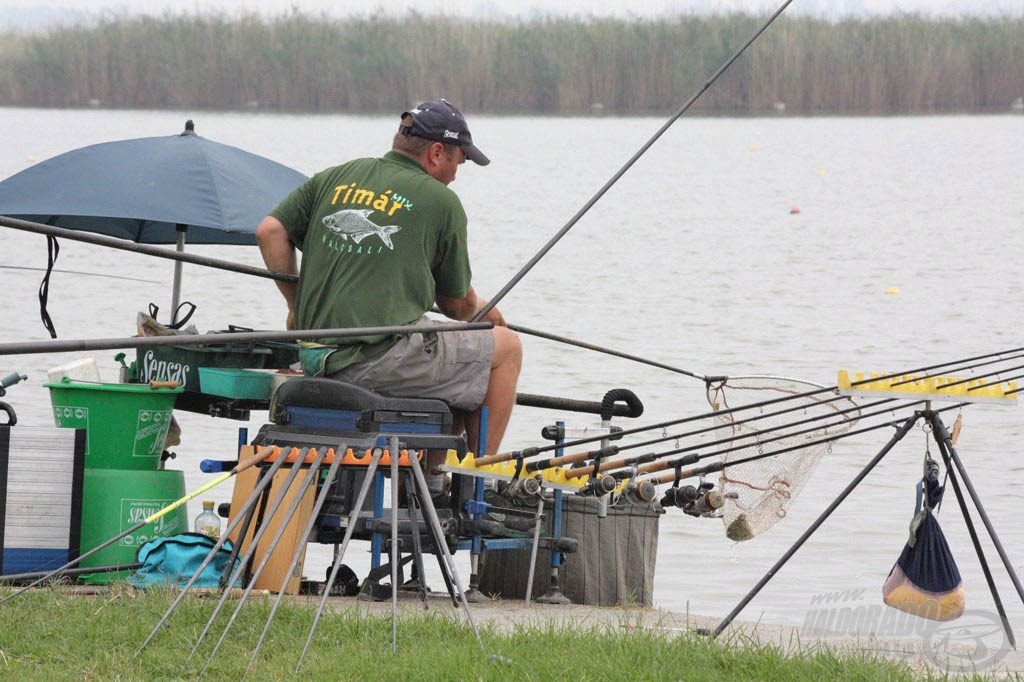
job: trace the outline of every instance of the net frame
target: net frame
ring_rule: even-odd
[[[707,383],[705,395],[712,408],[720,437],[748,439],[749,445],[733,448],[723,454],[721,462],[726,466],[720,471],[717,488],[726,498],[720,512],[727,537],[735,541],[750,540],[768,530],[787,515],[792,502],[807,483],[822,458],[831,451],[830,437],[836,437],[851,430],[860,417],[859,407],[850,397],[840,395],[834,388],[805,380],[773,375],[747,375],[727,378]],[[804,406],[802,410],[750,421],[748,411],[743,423],[728,409],[741,407],[754,409],[758,404],[780,399],[799,400]],[[742,461],[764,454],[762,439],[771,439],[771,450],[790,450],[775,456],[758,457],[755,461]],[[812,430],[795,424],[810,418],[820,419],[822,426]],[[793,424],[791,436],[786,434],[788,424]],[[726,413],[718,412],[724,406]]]

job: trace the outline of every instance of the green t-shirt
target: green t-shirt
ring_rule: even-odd
[[[467,246],[466,215],[457,194],[435,179],[415,160],[398,152],[388,152],[384,157],[359,159],[322,171],[298,187],[270,213],[286,227],[291,240],[302,253],[296,316],[296,328],[316,329],[398,325],[416,322],[434,304],[436,295],[460,299],[468,293],[471,277]],[[397,340],[397,336],[369,336],[338,339],[320,339],[321,343],[341,346],[326,363],[327,374],[383,353]]]

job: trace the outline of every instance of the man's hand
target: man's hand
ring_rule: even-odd
[[[436,300],[437,305],[441,312],[450,318],[461,321],[470,321],[488,304],[487,300],[478,297],[471,286],[467,293],[464,297],[456,299],[437,295]],[[505,319],[498,309],[493,307],[482,320],[492,323],[497,326],[507,326]]]
[[[507,324],[502,314],[498,308],[494,306],[482,319],[482,321],[493,323],[496,326],[506,327]],[[489,301],[483,299],[479,299],[479,305],[477,313],[485,308]]]

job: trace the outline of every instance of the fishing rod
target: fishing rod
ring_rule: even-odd
[[[700,379],[706,382],[726,379],[726,376],[706,376],[683,369],[620,351],[559,335],[515,324],[507,323],[506,327],[515,332],[586,349],[637,362],[673,372]],[[433,306],[430,312],[443,314],[439,307]]]
[[[564,236],[654,144],[696,101],[747,48],[781,15],[793,0],[787,0],[752,34],[748,40],[725,61],[658,130],[598,191],[512,278],[509,282],[478,311],[472,321],[478,321],[487,315],[507,294]]]
[[[638,434],[650,430],[669,427],[710,417],[730,415],[747,409],[760,408],[790,400],[808,397],[826,392],[835,392],[839,387],[834,385],[814,390],[750,404],[656,424],[649,426],[624,430],[617,433],[616,437]],[[981,355],[969,358],[889,374],[879,377],[851,382],[855,386],[890,378],[900,378],[910,373],[952,367],[959,369],[968,369],[1010,360],[1017,356],[1008,358],[1000,357],[1024,351],[1024,347]],[[522,450],[496,454],[475,460],[479,466],[517,459],[531,458],[554,449],[584,445],[602,440],[607,436],[594,436],[556,445],[527,448]],[[998,360],[972,365],[963,364],[999,356]],[[564,455],[555,466],[571,462],[565,458],[573,455]],[[975,390],[993,385],[989,383],[968,390]],[[840,395],[826,402],[847,397]],[[797,410],[807,407],[802,405],[792,409]],[[1017,389],[1006,393],[1017,393],[1022,389]],[[1001,370],[1009,371],[1018,367]],[[665,437],[665,441],[674,437]],[[940,376],[936,374],[927,376]]]
[[[887,421],[804,443],[754,455],[729,462],[715,462],[711,464],[686,470],[680,470],[679,479],[691,478],[721,471],[729,467],[750,463],[804,449],[817,445],[832,444],[837,441],[878,430],[883,428],[896,426],[905,421],[903,417]],[[666,483],[675,479],[675,472],[671,471],[657,476],[651,476],[646,479],[658,484]],[[961,408],[967,403],[959,403],[934,410],[934,412],[939,413]],[[670,463],[670,468],[687,465],[686,457]],[[720,454],[726,451],[711,454]]]
[[[730,443],[754,437],[759,438],[762,434],[778,430],[777,428],[740,436],[734,436],[717,440],[710,443],[679,448],[660,453],[651,453],[654,457],[649,457],[647,461],[631,461],[624,465],[619,462],[608,462],[608,466],[604,470],[623,469],[639,464],[637,473],[652,473],[676,466],[691,464],[704,459],[744,450],[756,446],[760,448],[764,445],[828,429],[829,427],[850,424],[850,419],[821,427],[802,429],[763,439],[759,439],[756,443],[739,445],[700,454],[697,453],[669,462],[665,458],[673,455]],[[568,478],[573,478],[588,474],[594,467],[582,466],[565,472]],[[895,412],[892,408],[863,413],[862,418],[867,418]],[[910,407],[927,401],[910,402],[906,407]],[[794,447],[808,447],[811,442]],[[788,423],[781,428],[791,427]],[[617,475],[615,471],[610,475]]]
[[[1024,357],[1024,355],[1018,355],[1011,358],[1003,358],[999,356],[1024,353],[1024,347],[1017,348],[1000,351],[933,365],[916,368],[851,382],[855,386],[876,381],[900,378],[904,375],[920,372],[928,372],[944,368],[953,368],[946,371],[956,371],[973,369],[980,366],[985,366],[1016,357]],[[991,358],[999,358],[990,362],[980,363],[975,365],[965,364],[980,360],[987,360]],[[936,377],[942,375],[935,373],[924,376],[924,378]]]
[[[298,277],[292,274],[270,271],[266,269],[198,255],[187,252],[137,243],[129,240],[98,234],[82,232],[4,216],[0,216],[0,226],[54,237],[58,237],[121,250],[223,270],[267,278],[285,282],[298,282]]]
[[[306,549],[305,543],[298,543],[288,568],[284,571],[281,584],[277,592],[277,596],[267,618],[259,639],[253,648],[249,663],[243,677],[247,677],[254,666],[273,619],[287,591],[287,585],[294,575],[299,562],[305,555]],[[310,513],[304,529],[299,537],[310,538],[322,508],[327,498],[331,494],[333,485],[337,477],[339,467],[343,458],[336,456],[321,484],[321,489]],[[347,445],[341,443],[338,452],[348,450]],[[362,497],[355,508],[362,509]],[[282,522],[282,527],[288,524]]]
[[[832,413],[793,422],[779,426],[758,430],[751,433],[718,440],[698,446],[691,446],[660,453],[651,453],[634,458],[630,458],[601,463],[596,466],[584,466],[573,469],[566,473],[567,477],[572,478],[586,474],[590,471],[598,473],[640,464],[639,471],[643,473],[661,470],[667,467],[663,461],[664,457],[746,438],[758,438],[758,447],[765,443],[789,438],[818,430],[822,428],[826,429],[843,423],[828,424],[817,429],[810,429],[788,432],[779,437],[765,440],[760,440],[764,434],[838,416],[846,413],[875,407],[901,399],[897,398],[886,398],[866,405],[839,410]],[[678,460],[674,463],[677,467],[679,463],[688,464],[705,457],[724,454],[751,446],[747,445],[718,451],[686,461]],[[873,412],[862,412],[857,418],[857,420],[893,411],[887,408]],[[756,421],[758,417],[733,422],[716,428],[726,428]],[[916,400],[904,406],[915,405],[928,400]],[[694,435],[713,429],[709,427],[692,433]],[[629,449],[634,446],[621,446],[621,450]],[[972,390],[985,387],[980,386],[967,389]],[[958,403],[959,407],[968,403]],[[655,440],[640,445],[651,444]],[[692,434],[683,434],[682,437]]]
[[[58,269],[54,269],[50,272],[58,273],[73,274],[87,276],[100,277],[154,284],[161,284],[157,281],[120,275],[115,275],[82,271]],[[5,265],[0,265],[0,269],[46,272],[46,268],[29,267]]]
[[[130,660],[135,660],[152,640],[165,624],[210,563],[212,563],[220,549],[239,528],[245,524],[250,517],[249,510],[254,509],[267,486],[271,484],[276,473],[289,457],[297,454],[297,448],[292,448],[286,453],[279,453],[270,466],[260,474],[249,496],[237,510],[233,509],[228,525],[185,585],[180,589],[179,593]]]
[[[158,347],[166,346],[219,345],[268,341],[289,341],[385,335],[406,335],[433,332],[442,333],[446,332],[491,329],[494,325],[489,322],[454,322],[442,323],[349,328],[246,332],[222,332],[207,334],[186,334],[162,336],[96,339],[61,340],[57,339],[40,341],[0,343],[0,355],[8,355]]]
[[[624,451],[653,445],[672,440],[679,440],[726,428],[734,427],[795,412],[806,411],[806,403],[791,407],[737,420],[730,421],[728,425],[716,424],[690,431],[676,434],[666,434],[657,438],[625,445],[610,445],[595,451],[573,453],[547,460],[533,461],[526,464],[525,471],[529,473],[553,467],[579,463],[591,459],[608,457]],[[749,438],[773,431],[815,421],[872,407],[897,400],[892,397],[861,406],[854,405],[843,410],[836,410],[829,414],[821,415],[756,431],[741,437]],[[849,400],[847,396],[838,395],[815,404],[822,405],[841,400]],[[704,416],[708,418],[717,418],[720,413],[711,412]],[[699,447],[704,447],[715,443],[708,443]]]
[[[295,515],[305,496],[305,492],[320,475],[323,462],[329,452],[325,450],[318,453],[299,485],[298,492],[293,497],[265,551],[259,564],[253,572],[251,577],[236,605],[235,609],[224,626],[222,633],[208,656],[199,676],[204,677],[207,669],[227,637],[238,616],[261,575],[274,554],[277,546]],[[246,566],[270,523],[265,523],[257,532],[260,537],[253,536],[250,546],[250,556],[240,562],[240,567]],[[283,503],[292,487],[292,475],[301,469],[298,461],[289,474],[288,482],[283,484],[282,491],[279,497]],[[211,617],[211,624],[221,607],[226,601],[230,591],[226,589]],[[267,518],[274,518],[280,504],[267,511]],[[202,640],[201,636],[189,658],[194,654]],[[335,456],[334,461],[340,465],[341,456]]]
[[[562,343],[630,360],[702,380],[706,382],[720,380],[727,377],[709,377],[693,372],[655,361],[649,360],[638,356],[566,337],[513,324],[507,324],[508,328],[516,332]]]
[[[836,391],[837,386],[823,387],[809,391],[796,393],[790,395],[708,413],[666,421],[647,426],[621,430],[615,433],[616,438],[637,434],[656,429],[662,429],[711,417],[730,415],[747,410],[761,408],[783,402]],[[475,460],[477,465],[487,465],[517,459],[531,458],[543,453],[562,448],[585,445],[607,439],[608,435],[597,435],[557,444],[538,446],[483,457]]]
[[[274,451],[274,448],[263,448],[253,456],[240,462],[229,471],[222,474],[211,481],[150,515],[146,518],[76,558],[57,568],[16,591],[0,599],[0,605],[70,568],[91,556],[184,505],[190,500],[200,495],[224,481],[257,464]]]
[[[117,564],[102,566],[83,568],[69,568],[61,572],[61,577],[70,576],[76,576],[134,570],[141,568],[143,564],[138,562],[123,564]],[[33,572],[14,574],[0,575],[0,583],[5,583],[20,582],[26,580],[30,580],[46,576],[46,571]]]
[[[660,470],[668,466],[661,460],[669,456],[749,439],[758,439],[756,445],[760,446],[764,444],[851,423],[860,419],[892,412],[892,408],[871,412],[862,412],[864,408],[874,407],[895,401],[891,398],[882,400],[863,406],[855,406],[831,413],[753,431],[749,433],[730,436],[705,443],[676,448],[660,453],[650,453],[633,458],[625,458],[602,462],[596,466],[590,465],[580,466],[566,471],[566,478],[573,478],[594,473],[601,473],[630,467],[640,463],[640,472],[645,473]],[[797,431],[788,431],[782,435],[761,440],[763,436],[783,430],[841,416],[851,412],[861,413],[854,419],[842,419],[837,422]],[[689,434],[684,434],[680,438],[716,430],[729,428],[737,424],[714,425]],[[666,438],[633,445],[621,446],[620,452],[672,439]],[[701,455],[695,455],[693,461],[720,454],[733,450],[721,450]],[[752,447],[752,443],[732,449],[740,449]]]
[[[1004,372],[1015,371],[1020,369],[1024,369],[1024,365],[1017,365],[989,372],[973,375],[969,377],[948,382],[937,387],[938,390],[945,390],[956,386],[960,386],[991,377],[995,376],[997,377]],[[1000,378],[995,382],[985,381],[975,386],[967,386],[966,391],[975,391],[1000,385],[1018,377],[1007,379]],[[909,378],[903,381],[892,383],[893,387],[914,382],[914,378]]]

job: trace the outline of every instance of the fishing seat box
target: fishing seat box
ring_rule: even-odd
[[[431,399],[387,397],[356,385],[330,379],[302,378],[289,380],[279,387],[271,404],[270,417],[275,424],[285,426],[292,430],[337,434],[410,434],[435,435],[450,434],[452,429],[452,417],[450,409],[444,401]]]
[[[451,410],[444,401],[432,399],[388,397],[355,385],[329,379],[304,377],[284,381],[273,396],[270,407],[271,423],[263,426],[253,440],[255,446],[273,445],[324,448],[346,446],[358,451],[386,445],[382,440],[391,435],[398,435],[404,447],[412,450],[427,449],[445,450],[454,448],[462,457],[466,451],[465,439],[452,433],[453,424]],[[340,528],[340,517],[350,514],[366,471],[360,467],[344,467],[340,471],[322,510],[314,540],[318,542],[334,542]],[[373,487],[362,508],[367,512],[372,511]]]

